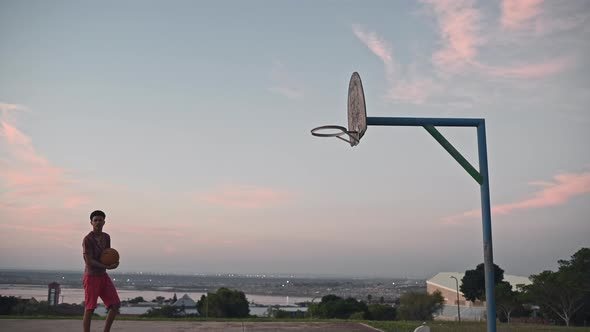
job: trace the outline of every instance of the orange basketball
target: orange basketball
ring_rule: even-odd
[[[111,265],[119,262],[119,253],[113,248],[106,248],[102,253],[100,258],[100,262],[105,265]]]

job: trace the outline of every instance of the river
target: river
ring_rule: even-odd
[[[246,294],[246,297],[249,302],[260,306],[251,306],[251,314],[255,315],[262,316],[271,305],[292,306],[296,303],[309,301],[313,298],[303,297],[277,296]],[[47,300],[48,292],[47,285],[30,285],[8,284],[0,284],[0,295],[7,296],[13,296],[25,299],[29,299],[33,297],[39,301],[43,301]],[[159,296],[169,299],[173,297],[175,292],[165,291],[133,290],[125,289],[119,289],[118,292],[121,301],[142,297],[149,302]],[[61,287],[60,303],[67,303],[80,304],[84,299],[84,289],[80,288],[73,288]],[[141,314],[147,311],[150,307],[128,307],[122,309],[122,314]],[[180,298],[185,294],[192,298],[196,303],[204,293],[202,292],[176,292],[176,296]],[[96,313],[100,315],[104,314],[104,307],[98,307]],[[284,308],[287,310],[299,310],[306,311],[306,308],[296,308]]]

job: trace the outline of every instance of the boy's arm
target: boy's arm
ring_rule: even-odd
[[[87,265],[90,266],[98,268],[102,268],[104,269],[108,268],[108,266],[103,264],[96,260],[91,256],[87,254],[84,254],[84,259]]]

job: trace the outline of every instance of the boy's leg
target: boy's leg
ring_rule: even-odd
[[[90,332],[91,321],[94,310],[90,309],[91,310],[85,310],[85,311],[83,319],[83,326],[84,332]]]
[[[96,307],[99,294],[98,290],[97,279],[88,275],[84,275],[83,282],[85,293],[85,311],[83,319],[83,324],[84,332],[90,332],[91,321],[94,310]]]
[[[104,332],[109,332],[114,320],[116,316],[119,312],[120,306],[120,300],[117,293],[116,289],[109,275],[105,273],[103,277],[104,286],[101,291],[100,296],[107,307],[109,309],[108,312],[105,324]]]
[[[121,304],[115,304],[110,307],[108,311],[107,317],[105,323],[104,332],[109,332],[115,318],[119,311],[120,305]]]

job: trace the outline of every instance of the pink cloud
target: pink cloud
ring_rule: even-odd
[[[201,202],[233,208],[260,208],[274,206],[285,202],[291,195],[287,193],[274,190],[270,188],[251,187],[243,186],[228,186],[214,192],[206,194],[199,194],[196,198]]]
[[[108,227],[116,232],[132,234],[141,234],[145,237],[160,237],[176,239],[191,237],[195,234],[199,234],[199,229],[192,225],[182,224],[172,224],[164,226],[160,226],[142,225],[144,224],[137,225],[125,223],[110,223],[107,218]]]
[[[484,72],[492,76],[508,78],[526,79],[543,77],[553,75],[562,72],[573,64],[573,61],[571,57],[561,57],[546,62],[534,64],[526,64],[518,66],[506,67],[489,66],[481,64],[476,65]]]
[[[75,182],[67,178],[64,169],[51,163],[41,154],[37,151],[33,144],[32,139],[14,125],[14,119],[10,118],[8,112],[26,110],[23,106],[12,104],[0,104],[1,111],[0,116],[0,184],[3,189],[0,193],[0,209],[18,211],[21,217],[29,218],[45,211],[51,207],[62,206],[69,209],[78,207],[90,201],[87,197],[77,194],[74,186]]]
[[[25,145],[30,144],[30,139],[13,126],[6,122],[2,120],[2,131],[0,132],[10,144]]]
[[[480,13],[474,6],[474,2],[469,0],[458,1],[446,0],[442,1],[432,0],[423,0],[422,2],[431,5],[438,19],[439,27],[439,33],[443,42],[443,49],[433,54],[433,62],[439,69],[450,70],[457,70],[474,60],[477,55],[477,46],[483,43],[483,39],[480,34],[479,30],[480,18]]]
[[[590,172],[584,172],[579,174],[571,173],[558,174],[553,177],[554,182],[534,182],[530,184],[543,187],[543,189],[534,193],[532,197],[517,202],[493,206],[492,211],[492,215],[505,215],[517,210],[523,210],[562,205],[574,197],[590,193]],[[471,210],[457,215],[444,218],[443,222],[449,224],[453,224],[465,219],[481,217],[481,210]]]
[[[41,225],[35,224],[40,220],[38,216],[31,222],[26,222],[22,220],[20,223],[0,224],[0,232],[5,233],[12,232],[14,237],[20,237],[22,242],[30,241],[34,241],[35,245],[42,247],[49,244],[50,248],[57,246],[69,248],[79,248],[79,240],[81,228],[79,223],[57,223],[49,225],[45,224]],[[48,216],[45,212],[43,220],[50,216]]]
[[[399,66],[395,63],[391,45],[376,33],[365,29],[361,25],[355,24],[352,27],[354,35],[375,55],[383,62],[385,72],[385,76],[390,86],[385,95],[385,99],[389,101],[395,101],[408,103],[421,104],[431,95],[436,86],[432,80],[420,78],[413,75],[404,75]]]
[[[0,138],[3,138],[5,143],[5,155],[11,159],[2,159],[0,163],[0,178],[8,188],[6,195],[11,196],[36,195],[53,192],[63,185],[63,169],[53,166],[42,156],[35,150],[31,143],[31,139],[20,131],[15,127],[5,121],[0,121]]]
[[[530,43],[540,36],[504,31],[500,33],[494,27],[489,25],[490,20],[484,20],[481,10],[477,8],[475,0],[421,0],[433,14],[436,21],[436,31],[440,37],[440,48],[432,54],[430,58],[435,70],[431,75],[416,75],[410,68],[424,68],[424,65],[403,66],[396,62],[390,43],[382,37],[358,24],[351,25],[354,35],[383,63],[388,84],[385,100],[418,104],[424,104],[433,95],[447,98],[452,92],[451,77],[459,75],[475,75],[513,79],[534,79],[555,75],[569,68],[574,62],[572,56],[564,56],[541,62],[534,62],[527,60],[517,60],[508,65],[497,64],[491,65],[480,61],[480,48],[484,46],[498,47],[498,42],[515,41],[519,43]],[[505,0],[502,4],[502,14],[501,23],[504,28],[512,30],[522,27],[534,19],[535,25],[531,24],[529,32],[537,30],[561,30],[573,28],[586,22],[589,15],[579,14],[566,18],[550,17],[541,12],[541,0]],[[488,39],[485,34],[494,36]],[[568,20],[575,20],[574,24]]]
[[[539,15],[540,11],[540,6],[543,0],[503,0],[501,6],[501,24],[504,29],[520,29],[527,23],[531,21]]]
[[[10,113],[13,112],[20,112],[28,110],[23,105],[7,103],[0,102],[0,116],[5,117]]]
[[[17,128],[5,121],[0,121],[0,137],[3,137],[9,147],[11,153],[22,161],[38,165],[48,165],[47,161],[40,155],[36,152],[31,143],[31,139],[17,129]]]
[[[89,197],[84,196],[76,195],[78,196],[73,196],[67,197],[64,201],[64,207],[69,209],[73,209],[82,206],[87,205],[90,201]]]
[[[366,31],[363,27],[357,24],[353,24],[352,28],[355,35],[366,47],[378,57],[380,58],[383,63],[385,67],[386,73],[386,78],[389,80],[393,80],[394,70],[395,65],[391,45],[386,41],[373,32]]]
[[[21,230],[34,233],[45,233],[52,234],[56,236],[62,236],[77,235],[80,231],[74,227],[78,225],[72,223],[57,223],[49,225],[37,225],[31,224],[32,225],[11,224],[0,224],[0,229],[4,229],[6,230],[10,229],[15,230]]]
[[[484,45],[486,41],[480,32],[481,16],[479,10],[474,7],[474,2],[469,0],[460,0],[456,1],[450,0],[439,1],[433,0],[422,0],[431,6],[438,19],[439,27],[439,34],[442,40],[443,48],[433,54],[432,59],[437,69],[443,72],[453,72],[464,71],[469,68],[474,69],[480,74],[498,77],[522,79],[544,77],[561,72],[573,63],[571,57],[562,57],[539,63],[528,63],[512,66],[494,66],[481,63],[478,59],[478,47]],[[539,12],[540,0],[532,0],[514,1],[510,0],[502,2],[503,14],[502,22],[509,28],[515,28],[537,16]]]
[[[430,79],[414,79],[416,80],[405,82],[401,82],[392,87],[387,96],[388,99],[400,101],[409,103],[420,104],[424,103],[433,91],[437,89],[437,85]]]
[[[10,211],[14,211],[19,213],[21,217],[27,217],[24,219],[32,219],[40,214],[45,211],[45,206],[35,203],[28,203],[24,204],[16,201],[8,199],[5,197],[1,203],[0,201],[0,210]]]

